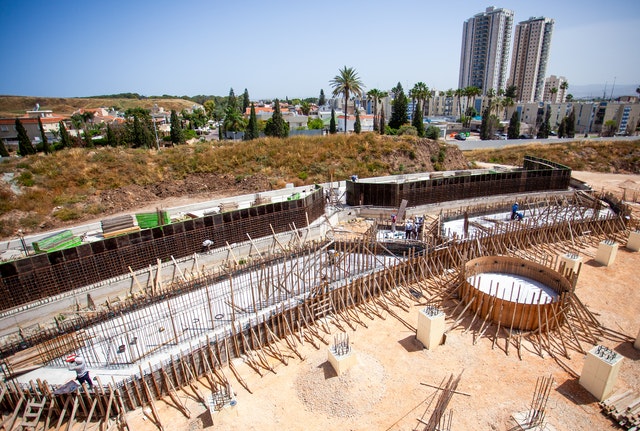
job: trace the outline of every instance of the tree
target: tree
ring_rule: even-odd
[[[215,117],[215,113],[216,103],[214,99],[210,99],[206,101],[205,101],[203,105],[207,116],[209,119],[213,119]]]
[[[92,135],[87,125],[86,124],[83,130],[83,135],[85,146],[88,148],[93,148],[94,146],[92,138]]]
[[[345,112],[345,128],[344,133],[347,134],[348,106],[348,102],[350,94],[362,97],[363,89],[363,85],[355,69],[344,66],[343,69],[339,69],[339,74],[334,77],[330,82],[330,83],[333,88],[333,96],[335,97],[341,94],[344,95],[345,103],[344,114]],[[354,105],[354,110],[356,109]]]
[[[170,140],[173,145],[177,145],[185,143],[185,138],[183,132],[181,123],[177,113],[175,110],[171,110],[170,121]]]
[[[143,120],[141,120],[139,116],[133,116],[133,121],[130,120],[130,137],[132,146],[136,148],[153,148],[153,138],[152,138],[149,130],[146,126]]]
[[[617,124],[615,120],[609,120],[605,121],[604,126],[605,126],[601,133],[603,137],[610,137],[614,136],[615,130],[617,126]]]
[[[550,130],[550,115],[551,113],[549,107],[545,112],[544,116],[544,120],[537,134],[537,138],[544,139],[548,138]]]
[[[517,86],[513,85],[512,85],[508,87],[504,93],[504,96],[508,98],[515,99],[513,100],[517,99]]]
[[[51,149],[48,143],[48,140],[41,121],[41,117],[38,117],[38,124],[42,141],[43,149],[43,150],[45,154],[49,154],[51,153]]]
[[[384,135],[385,133],[385,121],[384,106],[382,106],[381,109],[380,117],[379,130],[381,135]]]
[[[259,132],[256,114],[255,107],[253,103],[251,103],[250,110],[250,115],[248,125],[244,135],[244,140],[251,140],[259,138]]]
[[[324,125],[324,122],[319,118],[309,118],[307,124],[307,128],[310,130],[319,130],[323,129]]]
[[[458,113],[458,117],[462,117],[462,113],[461,100],[464,93],[464,90],[460,88],[459,88],[454,91],[454,95],[455,95],[457,99]]]
[[[573,100],[574,96],[571,94],[567,94],[566,99],[564,99],[568,102],[571,102]]]
[[[416,106],[414,112],[412,123],[412,126],[415,127],[418,137],[424,137],[425,133],[425,129],[423,121],[422,108],[421,102],[418,101]]]
[[[71,147],[71,139],[63,121],[59,121],[59,128],[60,140],[61,144],[60,147],[63,148],[67,148]]]
[[[369,99],[373,100],[374,104],[374,123],[373,127],[374,131],[379,131],[379,123],[378,104],[383,98],[388,96],[387,92],[382,91],[374,88],[367,92],[367,95]]]
[[[248,90],[245,88],[243,95],[242,108],[243,115],[250,106],[250,100]]]
[[[225,112],[225,116],[223,122],[223,127],[225,132],[229,131],[234,132],[238,132],[243,131],[246,125],[245,120],[241,113],[237,109],[232,106],[227,106]]]
[[[6,147],[4,140],[1,137],[0,140],[0,157],[9,157],[10,155]]]
[[[550,101],[554,103],[557,101],[555,97],[558,92],[558,88],[554,87],[553,87],[549,90],[550,96]]]
[[[336,123],[335,112],[334,108],[332,108],[331,113],[330,123],[329,128],[329,133],[331,134],[335,134],[337,131]]]
[[[435,126],[431,125],[426,129],[425,134],[426,138],[434,140],[438,140],[440,135],[440,129]]]
[[[558,128],[558,133],[557,131],[558,138],[564,138],[566,135],[566,127],[567,119],[565,116],[561,121]]]
[[[575,136],[575,111],[572,109],[569,114],[566,118],[566,123],[565,128],[566,136],[570,138],[574,138]]]
[[[274,112],[271,118],[266,122],[265,129],[265,135],[273,137],[286,138],[289,133],[289,125],[284,120],[280,110],[280,104],[277,98],[274,103]]]
[[[425,109],[426,101],[430,98],[431,92],[428,87],[424,82],[419,82],[414,85],[410,92],[411,97],[416,99],[417,101],[421,103],[422,108],[420,112],[421,117],[423,117]]]
[[[358,108],[357,110],[356,108],[355,113],[354,131],[356,134],[360,134],[361,130],[361,123]]]
[[[16,129],[18,136],[18,141],[19,145],[18,150],[18,155],[25,156],[36,153],[36,151],[32,144],[31,140],[28,135],[25,129],[20,120],[16,117],[15,124]]]
[[[560,98],[560,102],[564,102],[566,99],[565,94],[566,96],[566,91],[569,87],[569,83],[566,81],[564,81],[560,86],[560,88],[562,91]]]
[[[106,144],[109,146],[113,147],[117,146],[118,143],[117,138],[115,133],[111,127],[110,124],[107,124],[106,131]]]
[[[309,113],[311,109],[309,102],[305,101],[304,101],[300,104],[300,108],[303,115],[309,115]]]
[[[395,129],[399,129],[403,125],[408,122],[407,107],[408,109],[408,101],[407,97],[404,92],[400,82],[398,82],[397,86],[393,89],[395,94],[394,99],[392,103],[392,112],[391,117],[388,124],[390,128]]]
[[[506,96],[502,99],[501,105],[504,109],[504,115],[503,120],[506,120],[508,112],[508,108],[512,107],[515,103],[513,98]]]
[[[229,94],[227,101],[227,107],[229,107],[236,110],[238,109],[237,100],[233,88],[231,88]]]
[[[326,104],[326,100],[325,95],[323,89],[321,89],[318,101],[318,105],[320,106],[324,106]]]
[[[487,140],[491,139],[490,124],[490,110],[487,106],[483,112],[480,129],[480,140]]]
[[[520,116],[517,110],[514,110],[511,117],[507,131],[507,139],[517,139],[520,135]]]

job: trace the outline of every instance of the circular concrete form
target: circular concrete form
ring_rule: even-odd
[[[506,329],[516,329],[524,331],[539,331],[546,332],[564,323],[564,304],[572,287],[572,282],[553,269],[534,262],[508,256],[488,256],[471,260],[466,263],[460,275],[459,292],[462,300],[472,312],[501,325]]]

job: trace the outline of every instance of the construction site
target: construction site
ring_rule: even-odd
[[[451,430],[474,429],[513,430],[640,429],[640,295],[634,285],[640,243],[638,195],[592,189],[560,163],[527,156],[522,167],[429,173],[335,182],[217,202],[189,211],[158,210],[154,216],[105,219],[100,232],[77,239],[70,232],[42,239],[32,246],[39,252],[1,264],[0,347],[3,380],[0,387],[1,429],[10,430],[143,429],[290,430]],[[69,366],[70,355],[83,358],[93,384],[79,384]]]

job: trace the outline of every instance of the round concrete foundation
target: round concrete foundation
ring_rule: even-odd
[[[516,258],[503,256],[489,256],[475,259],[466,263],[462,272],[459,285],[460,297],[473,313],[477,313],[482,318],[498,323],[506,329],[516,329],[524,331],[534,331],[539,329],[544,332],[555,328],[564,321],[563,306],[567,294],[571,289],[571,282],[555,270],[536,263]]]

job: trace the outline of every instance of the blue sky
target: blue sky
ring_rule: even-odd
[[[232,87],[237,95],[248,89],[251,98],[318,97],[321,88],[328,95],[332,92],[329,82],[344,65],[355,68],[367,90],[373,88],[387,90],[400,81],[406,91],[419,81],[439,90],[458,87],[462,22],[492,5],[514,10],[516,23],[534,16],[554,18],[555,25],[547,74],[564,75],[575,88],[582,85],[631,85],[640,85],[640,57],[636,51],[640,38],[640,0],[507,0],[491,3],[468,0],[443,0],[436,2],[425,0],[326,0],[313,2],[233,0],[229,1],[121,0],[84,2],[64,0],[0,0],[0,37],[4,40],[0,86],[0,94],[51,97],[77,97],[125,92],[134,92],[145,95],[227,95]]]

